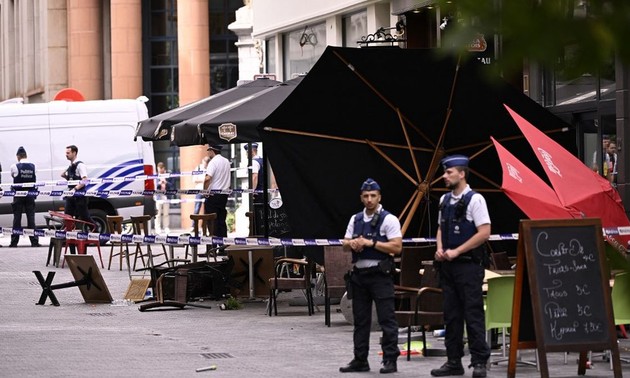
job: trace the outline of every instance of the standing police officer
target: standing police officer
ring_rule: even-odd
[[[23,197],[14,196],[12,204],[13,216],[13,228],[17,229],[21,228],[21,222],[22,214],[26,212],[27,224],[28,229],[35,229],[35,197],[31,196],[37,191],[35,187],[29,191],[29,195]],[[34,183],[36,180],[35,165],[27,160],[27,154],[24,147],[20,146],[17,151],[16,155],[18,163],[12,165],[10,169],[14,184]],[[11,237],[10,247],[14,248],[17,247],[20,236],[13,234]],[[38,236],[29,236],[32,247],[39,247]],[[13,191],[20,190],[26,190],[20,184],[12,187]]]
[[[454,155],[443,158],[442,163],[444,170],[443,178],[446,186],[451,192],[443,195],[440,201],[439,225],[437,233],[437,250],[434,258],[440,266],[439,273],[444,302],[445,340],[448,361],[439,368],[431,371],[432,376],[464,375],[461,359],[464,355],[464,323],[466,328],[471,359],[471,365],[474,369],[472,376],[476,378],[486,377],[486,366],[490,351],[485,339],[485,318],[482,291],[482,284],[484,275],[485,253],[484,243],[490,238],[490,218],[485,200],[482,195],[472,191],[467,182],[469,173],[468,164],[468,157],[461,155]]]
[[[343,243],[343,251],[352,252],[353,269],[349,278],[348,289],[348,296],[352,301],[352,306],[354,325],[354,358],[347,366],[339,368],[340,372],[364,372],[370,370],[368,361],[369,343],[372,319],[372,302],[375,303],[378,322],[382,330],[383,366],[379,373],[392,373],[397,371],[397,359],[400,354],[398,346],[398,325],[395,315],[394,284],[393,277],[394,265],[393,256],[402,253],[402,236],[400,223],[397,217],[387,211],[380,205],[381,197],[380,187],[377,182],[369,178],[362,184],[360,197],[365,209],[350,218]]]
[[[87,183],[78,183],[80,184],[67,185],[73,195],[69,196],[65,198],[65,213],[83,221],[92,222],[88,209],[88,197],[83,195],[77,196],[74,195],[75,191],[85,190]],[[68,145],[65,153],[66,157],[71,163],[67,170],[62,173],[60,176],[69,181],[76,180],[87,180],[87,168],[83,161],[77,161],[78,147],[74,145]]]

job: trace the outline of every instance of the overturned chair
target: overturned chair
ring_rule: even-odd
[[[216,262],[199,262],[184,264],[173,267],[153,268],[151,274],[155,284],[155,302],[147,303],[140,306],[139,310],[144,311],[159,308],[171,308],[182,309],[186,306],[209,308],[211,307],[192,302],[201,299],[220,299],[229,295],[232,285],[231,272],[234,265],[234,261],[231,258]]]

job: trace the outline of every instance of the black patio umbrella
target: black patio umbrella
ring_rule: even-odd
[[[169,140],[171,127],[173,125],[224,106],[238,100],[269,88],[281,83],[267,78],[260,78],[227,90],[184,106],[179,107],[139,122],[136,131],[135,137],[141,137],[145,140]]]
[[[258,128],[283,195],[284,205],[291,221],[292,237],[317,238],[335,238],[343,236],[350,216],[360,211],[359,188],[366,178],[370,177],[381,183],[384,207],[400,217],[406,237],[434,237],[437,226],[436,216],[439,198],[446,190],[441,179],[442,170],[438,163],[443,155],[464,154],[471,157],[470,187],[484,195],[489,205],[493,234],[518,232],[518,221],[526,216],[500,190],[502,170],[489,136],[498,140],[532,169],[540,166],[516,125],[505,109],[504,103],[539,127],[571,152],[575,152],[575,134],[570,127],[518,90],[498,78],[490,79],[489,69],[474,59],[461,64],[455,59],[438,57],[430,50],[387,48],[352,48],[328,47],[297,88]]]
[[[257,142],[261,141],[257,126],[279,106],[291,93],[302,80],[302,75],[293,79],[265,88],[259,91],[224,104],[198,116],[183,121],[172,126],[171,142],[180,147],[200,144],[237,143]]]

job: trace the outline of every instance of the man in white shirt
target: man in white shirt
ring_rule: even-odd
[[[209,190],[228,190],[230,186],[230,161],[221,155],[222,145],[213,145],[208,148],[208,155],[210,159],[206,172],[204,184],[204,189]],[[207,197],[204,204],[204,210],[205,214],[217,213],[217,217],[215,229],[215,235],[221,237],[227,237],[227,227],[226,220],[227,212],[226,207],[228,194],[210,193]]]
[[[194,189],[203,190],[205,181],[205,174],[199,174],[193,176]],[[202,194],[196,194],[195,197],[194,209],[193,214],[199,214],[200,212],[202,203],[205,202]],[[199,165],[195,169],[195,171],[206,171],[210,158],[206,155],[201,161]],[[192,227],[194,226],[194,221]]]

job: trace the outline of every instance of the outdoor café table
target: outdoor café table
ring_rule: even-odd
[[[273,259],[273,247],[269,246],[259,245],[229,245],[225,250],[227,251],[228,255],[232,252],[243,251],[247,251],[248,259],[247,267],[248,271],[249,293],[249,299],[255,299],[255,286],[254,279],[257,274],[257,265],[254,261],[253,250],[268,250],[270,258]]]

